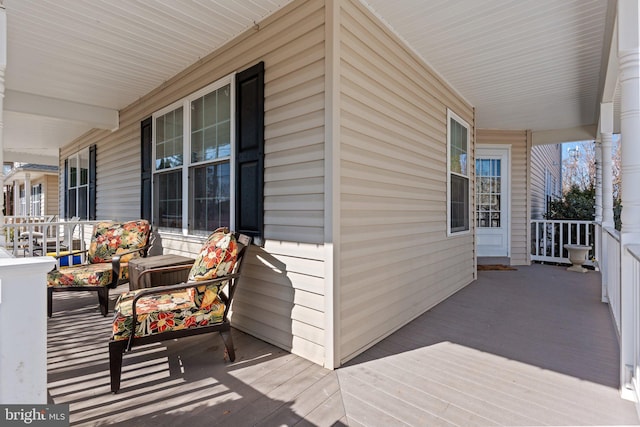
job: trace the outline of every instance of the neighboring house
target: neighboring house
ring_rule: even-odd
[[[528,264],[529,221],[533,197],[530,183],[531,131],[477,130],[474,106],[468,102],[367,8],[357,1],[331,2],[313,1],[294,1],[119,112],[120,125],[117,131],[93,130],[60,149],[60,214],[123,220],[143,217],[151,219],[166,253],[194,254],[205,234],[222,225],[254,235],[256,242],[234,301],[233,326],[329,368],[336,368],[476,279],[476,256],[501,256],[513,264]],[[340,13],[339,23],[324,17]]]
[[[548,212],[549,202],[562,196],[562,144],[545,145],[533,146],[531,154],[531,211],[532,219],[543,219],[545,214]]]
[[[14,163],[4,177],[5,215],[28,216],[57,215],[59,210],[58,199],[58,166],[24,163]]]

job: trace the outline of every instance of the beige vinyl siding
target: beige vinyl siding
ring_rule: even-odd
[[[120,129],[114,132],[93,131],[61,150],[61,158],[93,143],[97,143],[97,217],[102,218],[133,219],[140,215],[140,122],[158,110],[233,72],[242,70],[260,61],[265,61],[265,169],[264,173],[265,243],[263,248],[253,248],[235,298],[232,319],[234,326],[317,363],[324,362],[324,249],[323,245],[324,107],[324,3],[320,0],[295,1],[173,78],[138,101],[120,111]],[[201,238],[162,233],[160,237],[165,253],[176,253],[194,256],[201,243]]]
[[[340,238],[340,358],[343,363],[468,284],[474,279],[474,249],[473,232],[447,238],[446,204],[447,194],[446,147],[447,107],[470,123],[473,138],[474,110],[358,2],[344,0],[341,4],[340,55],[340,121]],[[470,141],[470,157],[474,144]]]
[[[529,264],[528,244],[529,222],[530,218],[528,204],[529,182],[529,165],[530,139],[527,131],[477,129],[477,145],[485,144],[498,145],[504,144],[511,146],[511,194],[510,201],[511,237],[511,265],[524,265]]]
[[[47,215],[58,215],[59,210],[58,187],[58,175],[45,175],[45,181],[43,187],[43,193],[44,202],[43,211]]]
[[[561,160],[561,144],[555,144],[553,145],[543,145],[533,146],[531,150],[531,215],[532,219],[542,219],[545,212],[546,186],[546,170],[555,178],[558,188],[561,188]]]

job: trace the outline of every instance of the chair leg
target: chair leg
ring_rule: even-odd
[[[106,316],[108,312],[109,296],[109,288],[105,286],[98,289],[98,296],[100,307],[101,315]]]
[[[123,356],[127,342],[127,340],[109,341],[109,352],[110,374],[110,384],[112,393],[117,393],[120,387]]]
[[[53,296],[52,298],[53,292],[53,288],[49,287],[47,289],[47,314],[50,319],[52,316],[52,302]]]
[[[224,331],[220,331],[220,334],[224,342],[226,351],[229,358],[230,362],[234,362],[235,360],[235,353],[233,341],[232,337],[231,332],[230,330],[226,330]]]

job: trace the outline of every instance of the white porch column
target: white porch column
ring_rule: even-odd
[[[602,209],[602,217],[601,219],[603,227],[607,226],[614,227],[613,204],[613,188],[612,149],[613,124],[614,118],[613,103],[603,103],[601,106],[601,140],[600,144],[601,148],[601,165]]]
[[[13,213],[14,217],[19,215],[20,197],[19,198],[20,185],[18,181],[14,179],[13,184],[14,188],[13,197],[14,195],[14,200],[13,207],[14,205]]]
[[[31,186],[30,173],[25,173],[25,215],[30,216],[32,215],[31,202]]]
[[[602,190],[603,192],[602,183],[602,149],[601,140],[597,139],[595,142],[595,164],[596,168],[595,197],[595,219],[596,223],[601,224],[602,222]]]
[[[598,256],[601,270],[602,284],[602,301],[608,303],[608,287],[609,283],[607,282],[610,260],[607,258],[608,254],[608,240],[605,228],[614,227],[613,206],[613,186],[612,179],[613,175],[612,162],[612,138],[614,126],[614,116],[613,103],[602,103],[600,115],[600,140],[598,144],[599,152],[599,157],[598,162],[601,166],[597,173],[599,174],[597,180],[601,191],[598,199],[596,195],[596,200],[600,200],[600,213],[599,222],[601,223],[599,240],[601,247]]]
[[[618,56],[620,73],[621,101],[621,169],[622,195],[621,264],[621,388],[622,396],[631,400],[637,400],[638,390],[634,390],[634,374],[639,366],[634,354],[640,350],[640,340],[634,320],[640,310],[635,296],[638,284],[634,283],[632,257],[626,249],[627,245],[640,243],[640,191],[637,186],[640,181],[640,21],[639,1],[635,0],[618,0]]]

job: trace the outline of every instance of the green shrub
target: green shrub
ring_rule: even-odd
[[[548,208],[548,212],[544,215],[545,219],[562,220],[580,220],[593,221],[595,218],[595,189],[591,186],[585,189],[581,189],[577,185],[573,185],[570,189],[562,198],[550,201]]]

